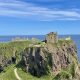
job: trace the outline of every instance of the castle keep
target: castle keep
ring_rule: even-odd
[[[46,35],[46,42],[49,43],[57,43],[58,42],[58,38],[57,33],[53,32],[50,32],[50,33]]]

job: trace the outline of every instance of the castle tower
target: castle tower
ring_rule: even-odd
[[[58,42],[58,38],[57,33],[53,32],[50,32],[50,33],[46,35],[46,42],[49,43],[57,43]]]

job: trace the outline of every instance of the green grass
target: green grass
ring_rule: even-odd
[[[22,51],[27,47],[28,47],[31,42],[29,41],[17,41],[13,42],[9,42],[5,43],[0,43],[0,55],[4,56],[9,59],[10,58],[15,55],[13,54],[16,52],[15,56],[16,54],[16,57],[19,57],[16,59],[20,58]]]
[[[52,77],[50,75],[46,75],[39,78],[34,76],[33,76],[29,73],[24,72],[22,69],[18,68],[18,72],[19,76],[23,79],[21,80],[52,80]]]
[[[0,72],[0,80],[18,80],[16,79],[13,69],[14,71],[14,65],[11,65],[6,68],[5,69],[1,74]]]
[[[21,68],[17,68],[18,75],[20,76],[22,80],[52,80],[52,76],[48,75],[43,76],[39,78],[37,77],[35,77],[28,73],[24,72]],[[13,65],[11,65],[6,68],[5,68],[4,72],[0,73],[0,80],[17,80],[14,73],[14,69],[16,68],[15,65],[11,64]]]

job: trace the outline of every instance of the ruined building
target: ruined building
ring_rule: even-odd
[[[49,43],[57,43],[58,42],[58,38],[57,33],[53,32],[50,32],[50,33],[46,35],[46,42]]]

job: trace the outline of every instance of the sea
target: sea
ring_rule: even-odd
[[[13,36],[0,36],[0,42],[7,42],[11,41],[11,40],[16,38],[17,37],[23,39],[21,38],[26,38],[30,39],[35,38],[42,40],[46,39],[45,38],[45,36],[43,35],[17,35]],[[78,54],[77,54],[79,62],[80,62],[80,35],[60,35],[57,37],[61,38],[65,38],[70,36],[73,41],[75,42],[77,49]]]

